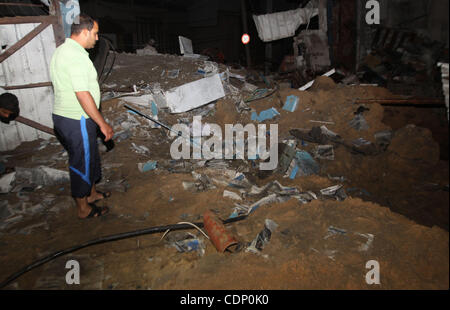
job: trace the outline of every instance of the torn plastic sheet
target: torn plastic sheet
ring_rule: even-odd
[[[286,198],[282,197],[277,197],[277,194],[271,194],[259,200],[250,206],[245,205],[235,204],[235,208],[229,218],[233,218],[242,215],[247,215],[251,213],[261,206],[272,203],[281,202],[283,202],[287,200]]]
[[[300,8],[298,9],[281,12],[262,15],[253,15],[253,17],[258,33],[259,38],[264,42],[268,42],[293,36],[300,25],[307,24],[310,19],[319,14],[318,8]]]
[[[366,140],[363,138],[359,138],[354,140],[353,139],[352,143],[355,147],[366,146],[371,144],[371,142]]]
[[[320,145],[318,146],[317,146],[314,152],[314,157],[316,158],[330,160],[334,160],[334,150],[332,145]]]
[[[230,191],[224,190],[223,195],[223,197],[232,199],[233,200],[237,200],[242,201],[242,199],[239,194]]]
[[[16,172],[12,172],[10,173],[5,175],[0,178],[0,192],[1,194],[10,192],[12,188],[12,183],[14,182],[15,178]]]
[[[286,187],[282,185],[276,180],[274,181],[269,183],[262,187],[258,187],[254,185],[251,188],[248,194],[250,196],[254,196],[263,194],[268,193],[275,193],[279,195],[295,195],[299,193],[298,189],[293,187]]]
[[[131,145],[131,147],[136,153],[141,154],[149,154],[150,152],[150,151],[147,147],[143,146],[144,145],[139,146],[132,142]]]
[[[359,246],[358,251],[363,252],[368,251],[369,249],[372,245],[374,239],[374,235],[372,234],[366,233],[368,234],[354,233],[356,234],[367,239],[367,242]]]
[[[278,227],[279,225],[274,222],[273,220],[267,219],[266,218],[264,228],[256,237],[246,249],[245,251],[248,252],[260,255],[262,253],[261,252],[270,240],[272,235]]]
[[[347,234],[347,230],[338,228],[331,226],[329,226],[327,235],[323,238],[326,239],[327,239],[332,236],[337,235],[345,235]]]
[[[350,127],[354,128],[354,129],[359,131],[368,130],[369,128],[369,126],[367,122],[362,114],[357,114],[349,123]]]
[[[333,186],[320,190],[321,195],[330,197],[334,197],[336,200],[341,201],[346,199],[348,197],[347,196],[344,189],[343,190],[343,185],[337,185]]]
[[[292,196],[292,197],[297,199],[301,204],[305,204],[309,203],[313,200],[317,200],[318,199],[316,194],[314,192],[310,191],[302,193],[301,193],[297,195]]]
[[[385,150],[387,149],[391,142],[393,134],[392,131],[381,131],[374,134],[374,135],[376,142],[376,144],[380,149]]]

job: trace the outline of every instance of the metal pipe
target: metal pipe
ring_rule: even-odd
[[[241,12],[243,27],[244,33],[248,33],[247,19],[246,8],[245,0],[241,0]],[[250,68],[251,66],[251,57],[250,53],[249,44],[245,44],[246,60],[247,64],[247,68]]]

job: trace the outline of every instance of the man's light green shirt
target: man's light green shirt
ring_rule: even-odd
[[[55,102],[53,108],[53,113],[62,116],[73,119],[80,120],[83,115],[87,119],[88,117],[77,99],[75,92],[82,91],[89,91],[99,109],[100,101],[100,89],[97,78],[97,72],[91,60],[87,51],[78,43],[72,39],[66,38],[65,42],[57,48],[51,60],[50,67],[50,74],[54,89],[55,97]]]

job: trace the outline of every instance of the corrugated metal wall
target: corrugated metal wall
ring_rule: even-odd
[[[49,66],[50,60],[56,48],[52,24],[37,36],[0,64],[0,86],[13,86],[33,83],[50,82]],[[24,117],[47,126],[53,128],[51,116],[53,100],[54,96],[52,87],[41,87],[37,88],[14,90],[7,91],[12,93],[19,98],[20,115]],[[23,142],[36,140],[40,138],[47,139],[51,136],[26,125],[14,121],[9,124],[0,123],[0,151],[10,150],[15,148]],[[0,25],[0,48],[12,45],[40,24],[13,24],[11,25]]]

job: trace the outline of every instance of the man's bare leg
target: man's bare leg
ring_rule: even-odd
[[[87,198],[87,203],[90,203],[100,199],[102,199],[104,198],[102,194],[97,192],[95,184],[92,187],[90,195]]]
[[[78,217],[81,218],[86,218],[90,213],[92,209],[89,205],[87,200],[87,196],[86,196],[82,198],[75,198],[78,210]]]

